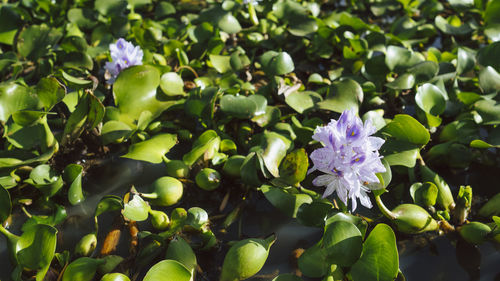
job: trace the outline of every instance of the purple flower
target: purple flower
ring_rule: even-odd
[[[121,38],[114,44],[110,44],[110,52],[112,60],[111,62],[106,62],[105,68],[111,76],[107,83],[113,84],[115,80],[118,75],[122,70],[135,65],[142,65],[143,52],[139,46],[135,46],[131,43]]]
[[[359,198],[362,205],[368,208],[373,207],[367,193],[372,189],[376,188],[376,183],[380,183],[375,173],[385,172],[386,170],[380,159],[383,157],[378,154],[378,151],[384,142],[382,138],[370,136],[376,132],[376,128],[368,121],[363,124],[360,118],[356,116],[354,110],[350,109],[343,112],[338,120],[331,120],[327,126],[317,127],[312,138],[322,143],[324,147],[319,148],[312,152],[310,157],[313,163],[313,167],[309,171],[309,173],[318,170],[324,173],[313,180],[313,184],[317,186],[326,186],[323,196],[323,199],[336,191],[338,196],[347,207],[348,199],[352,199],[352,212],[357,208],[357,198]]]

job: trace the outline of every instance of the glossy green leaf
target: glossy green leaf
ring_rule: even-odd
[[[489,66],[487,66],[479,72],[479,84],[484,94],[495,93],[499,91],[500,91],[500,75],[493,67]]]
[[[120,73],[113,86],[113,92],[116,104],[120,111],[121,115],[120,121],[124,122],[130,126],[134,126],[134,120],[138,120],[143,111],[149,111],[151,114],[151,120],[159,116],[165,110],[177,102],[173,101],[164,101],[157,95],[157,89],[160,84],[160,74],[158,70],[152,66],[142,65],[128,68]]]
[[[169,96],[185,95],[184,90],[184,83],[182,78],[177,73],[173,72],[166,72],[168,73],[164,73],[161,77],[160,86],[163,92]]]
[[[225,95],[221,98],[220,103],[221,111],[227,114],[236,118],[244,119],[248,119],[253,117],[257,110],[257,104],[252,100],[245,96],[239,96]]]
[[[459,48],[457,52],[457,72],[460,76],[461,75],[473,69],[475,65],[476,60],[475,59],[475,53],[473,53],[470,49],[464,48]]]
[[[124,11],[127,5],[127,1],[125,0],[95,0],[94,6],[97,11],[103,15],[106,16],[116,15]]]
[[[224,73],[231,70],[230,57],[231,56],[214,55],[210,54],[212,55],[209,55],[210,61],[214,68],[220,73]]]
[[[63,185],[63,181],[61,176],[57,174],[57,172],[48,165],[43,164],[34,168],[30,173],[30,178],[24,181],[34,186],[44,193],[44,196],[51,197],[57,193],[61,189]]]
[[[30,109],[37,109],[41,108],[41,105],[39,99],[31,89],[25,86],[20,85],[12,82],[6,83],[0,83],[0,121],[6,122],[10,115],[17,111],[21,110]]]
[[[262,141],[261,145],[263,150],[262,156],[265,166],[270,173],[275,177],[279,177],[279,166],[291,144],[290,140],[279,134],[274,132],[265,132]]]
[[[417,92],[415,96],[415,100],[417,105],[425,112],[430,114],[436,116],[443,113],[445,109],[446,105],[445,95],[442,92],[438,87],[432,84],[427,83],[417,88]]]
[[[403,114],[399,114],[394,117],[394,119],[390,122],[383,128],[379,131],[383,134],[381,135],[386,135],[395,139],[413,144],[422,146],[428,143],[430,139],[430,135],[428,131],[425,127],[412,117],[408,115]]]
[[[130,137],[133,131],[128,125],[120,121],[112,120],[107,122],[102,126],[101,133],[101,138],[104,145],[112,143],[119,143]]]
[[[174,260],[179,262],[190,272],[192,276],[194,276],[197,264],[196,256],[191,247],[182,237],[177,236],[172,240],[169,243],[165,257],[168,260]]]
[[[20,15],[14,10],[12,6],[7,5],[3,5],[0,9],[0,18],[2,18],[0,25],[0,43],[11,45],[13,44],[15,36],[18,30],[22,25],[22,20]]]
[[[230,13],[227,13],[218,19],[217,23],[219,28],[225,32],[231,34],[239,32],[241,30],[241,26],[238,20]]]
[[[2,223],[10,216],[12,208],[11,198],[9,193],[1,184],[0,186],[0,223],[4,224]]]
[[[396,241],[394,233],[390,227],[384,224],[377,224],[368,237],[363,245],[363,250],[360,258],[351,268],[350,273],[354,281],[377,281],[394,280],[398,274],[399,264],[398,253],[396,245]]]
[[[63,274],[62,281],[90,281],[94,279],[98,266],[106,262],[103,260],[95,259],[86,257],[82,257],[75,260],[69,264]]]
[[[17,48],[19,52],[22,56],[31,60],[35,61],[41,57],[49,53],[49,49],[55,45],[58,42],[62,35],[58,29],[53,29],[44,24],[40,25],[32,25],[27,28],[21,32],[17,41]]]
[[[180,262],[173,260],[163,260],[151,267],[144,277],[143,281],[169,281],[173,280],[180,281],[189,281],[191,278],[191,274]]]
[[[470,24],[466,22],[466,23],[463,22],[455,15],[450,16],[446,19],[441,16],[438,15],[435,19],[435,24],[443,33],[453,35],[465,35],[470,33],[474,30],[473,29]]]
[[[81,203],[85,198],[82,189],[82,178],[83,166],[76,164],[70,164],[64,169],[63,176],[63,180],[70,185],[68,192],[68,201],[73,205]]]
[[[496,101],[492,100],[480,100],[474,104],[474,108],[479,114],[482,120],[482,124],[489,125],[495,125],[500,124],[500,105],[498,105]]]
[[[303,204],[311,203],[313,201],[309,195],[299,193],[295,194],[286,191],[286,190],[268,185],[261,185],[260,189],[271,204],[281,211],[286,214],[290,217],[296,217],[299,207]]]
[[[322,249],[325,251],[326,259],[329,263],[344,266],[349,266],[355,263],[360,256],[363,248],[362,235],[358,228],[354,224],[344,221],[336,221],[326,226],[322,241]]]
[[[38,83],[35,89],[36,92],[46,111],[51,109],[55,105],[63,99],[65,95],[65,91],[59,83],[55,78],[42,78]]]
[[[439,69],[439,67],[437,63],[432,61],[425,61],[417,64],[407,69],[407,72],[411,73],[415,78],[416,83],[420,83],[428,81],[435,77],[438,73]]]
[[[300,270],[305,276],[313,278],[319,278],[323,276],[327,273],[329,263],[326,260],[325,251],[320,247],[320,243],[318,243],[305,250],[299,258],[297,262]]]
[[[308,157],[305,149],[301,148],[293,151],[286,155],[279,167],[279,179],[290,185],[296,185],[305,179],[309,165]]]
[[[121,198],[117,196],[111,195],[105,195],[99,202],[96,207],[95,214],[96,217],[102,214],[102,213],[111,211],[120,210],[123,208],[123,202]]]
[[[415,65],[423,60],[423,59],[411,51],[405,48],[394,46],[388,46],[386,52],[386,56],[385,61],[388,68],[392,71],[399,72],[407,69],[410,67]]]
[[[126,275],[119,273],[107,273],[102,277],[100,281],[130,281],[130,279]]]
[[[36,224],[25,230],[18,241],[16,246],[17,254],[17,259],[20,265],[31,270],[42,271],[44,276],[55,254],[57,239],[57,229],[48,225],[40,224]],[[43,280],[43,275],[41,278],[37,277],[37,280]]]
[[[321,227],[325,224],[325,220],[329,211],[334,207],[330,202],[313,201],[312,203],[308,204],[302,204],[298,209],[296,217],[298,222],[303,225]]]
[[[412,196],[414,203],[421,206],[425,208],[426,207],[435,205],[438,194],[438,188],[434,183],[430,182],[421,183],[417,182],[410,186],[410,195]]]
[[[413,88],[416,79],[414,75],[411,73],[404,73],[396,78],[395,80],[388,83],[385,85],[388,87],[395,90],[400,90],[409,89]]]
[[[323,100],[322,96],[315,92],[311,91],[305,91],[301,92],[295,91],[285,96],[285,102],[292,108],[296,111],[302,114],[308,111],[317,107],[317,104]]]
[[[264,72],[269,75],[283,75],[292,72],[295,68],[293,61],[289,54],[285,52],[268,51],[261,56],[260,61],[262,65]]]
[[[193,165],[200,157],[204,156],[204,160],[210,160],[219,149],[220,144],[221,140],[215,131],[211,130],[208,130],[201,134],[198,138],[193,144],[192,150],[183,156],[183,161],[189,166]]]
[[[480,49],[479,50],[477,54],[477,59],[478,63],[485,67],[490,66],[494,68],[497,72],[500,72],[500,63],[496,58],[499,56],[500,52],[500,41],[499,41],[491,43],[485,46]]]
[[[358,110],[359,105],[363,100],[363,91],[360,85],[356,81],[349,79],[347,79],[340,82],[333,83],[329,88],[326,96],[324,100],[318,103],[319,109],[330,110],[336,112],[341,113],[345,110],[350,109]]]
[[[177,142],[177,136],[172,134],[160,134],[156,135],[150,139],[131,145],[127,154],[126,154],[121,157],[137,160],[146,161],[152,163],[159,163],[163,161],[164,156]]]

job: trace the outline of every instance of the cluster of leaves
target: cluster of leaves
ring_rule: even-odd
[[[248,206],[263,199],[303,225],[325,229],[322,238],[297,259],[299,275],[327,280],[392,280],[403,277],[399,267],[395,233],[385,222],[401,233],[411,234],[439,230],[458,233],[467,241],[476,245],[487,240],[500,242],[500,194],[490,199],[479,211],[472,209],[472,187],[451,188],[436,171],[477,174],[484,167],[499,168],[500,108],[497,95],[500,89],[500,1],[374,0],[333,2],[280,0],[245,3],[238,1],[77,0],[73,1],[25,0],[0,6],[0,128],[0,232],[5,236],[13,264],[13,280],[52,278],[66,280],[133,280],[145,274],[144,280],[194,280],[197,272],[205,279],[242,280],[259,272],[274,240],[246,239],[232,245],[222,266],[222,273],[215,267],[209,272],[196,271],[200,253],[225,254],[224,232],[239,220]],[[379,175],[381,189],[373,193],[380,212],[369,213],[370,220],[350,214],[340,201],[321,198],[322,190],[312,186],[307,153],[322,145],[310,139],[315,129],[351,107],[376,126],[385,143],[381,150],[387,172]],[[80,240],[75,250],[56,248],[58,228],[67,218],[66,209],[72,205],[86,204],[85,177],[94,160],[116,156],[165,165],[165,176],[151,184],[151,194],[136,188],[100,198],[94,213],[95,229]],[[109,59],[108,46],[122,36],[140,46],[144,52],[143,65],[123,69],[112,86],[107,83],[103,66]],[[114,254],[121,231],[129,229],[128,257]],[[97,218],[105,212],[116,218],[104,239],[97,239],[103,227]],[[393,202],[407,202],[389,211],[380,198],[387,189]],[[6,228],[14,219],[23,223],[18,237]],[[283,274],[274,280],[301,280],[297,275]],[[493,194],[494,190],[478,190],[480,194]],[[470,212],[478,222],[468,222]],[[224,218],[222,224],[208,217]]]

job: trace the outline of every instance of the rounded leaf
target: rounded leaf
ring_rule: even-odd
[[[324,236],[323,234],[322,246],[326,255],[326,259],[329,263],[344,266],[351,266],[360,256],[363,248],[362,244],[362,235],[358,228],[354,224],[344,221],[334,221],[334,222],[326,226]]]
[[[173,260],[164,260],[159,262],[149,269],[144,278],[143,281],[190,281],[192,276],[190,272],[180,262]]]

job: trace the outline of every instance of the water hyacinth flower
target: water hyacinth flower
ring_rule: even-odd
[[[348,199],[352,199],[352,211],[356,210],[358,197],[362,205],[368,208],[372,207],[370,199],[367,193],[376,184],[380,182],[375,173],[386,172],[378,151],[384,142],[384,140],[378,137],[370,136],[376,132],[376,128],[368,121],[363,124],[360,118],[356,116],[354,110],[350,109],[343,112],[338,120],[331,120],[327,126],[317,127],[312,138],[322,143],[324,147],[314,150],[311,155],[313,166],[308,173],[318,170],[324,173],[313,180],[313,184],[317,186],[327,186],[322,198],[331,195],[334,191],[347,207]]]
[[[109,73],[111,77],[108,79],[108,83],[112,84],[115,80],[118,75],[122,70],[135,65],[142,65],[143,52],[139,46],[135,46],[131,43],[120,37],[115,44],[110,44],[110,53],[112,60],[111,62],[106,62],[105,68]]]

